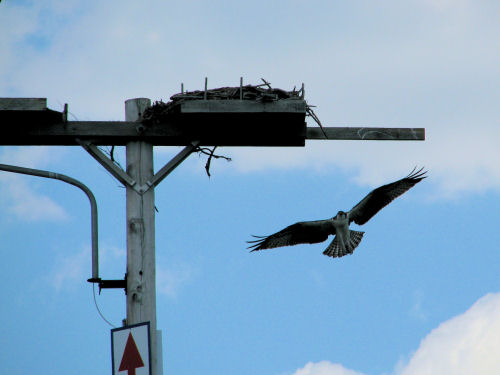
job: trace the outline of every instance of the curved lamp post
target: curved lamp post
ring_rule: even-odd
[[[77,187],[85,193],[90,201],[91,209],[91,231],[92,253],[92,278],[88,279],[89,282],[94,283],[98,283],[100,288],[125,288],[126,285],[125,280],[102,280],[99,276],[98,251],[98,216],[96,199],[90,189],[83,183],[75,179],[65,175],[43,170],[27,168],[12,165],[0,164],[0,170],[16,173],[54,179],[62,181]]]

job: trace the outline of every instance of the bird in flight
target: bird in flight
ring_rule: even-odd
[[[340,211],[333,218],[322,220],[299,222],[289,226],[274,234],[267,236],[253,236],[256,240],[246,241],[251,244],[248,248],[252,251],[309,243],[309,244],[323,242],[331,235],[336,235],[323,254],[332,257],[341,257],[348,254],[352,254],[361,241],[364,232],[349,229],[349,225],[353,222],[359,225],[363,225],[371,219],[377,212],[425,178],[426,170],[414,168],[409,175],[399,180],[374,189],[348,212]]]

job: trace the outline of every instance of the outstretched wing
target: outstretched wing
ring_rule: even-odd
[[[417,172],[415,167],[410,174],[404,178],[389,184],[381,186],[371,192],[355,206],[349,211],[349,222],[354,222],[359,225],[365,224],[368,221],[379,211],[393,200],[401,195],[423,179],[428,177],[424,174],[428,173],[421,168]]]
[[[307,243],[317,243],[325,241],[328,237],[329,234],[335,234],[333,226],[329,225],[327,220],[319,220],[317,221],[301,222],[291,225],[276,233],[268,236],[252,236],[258,239],[246,242],[253,243],[248,248],[254,251],[292,245]]]

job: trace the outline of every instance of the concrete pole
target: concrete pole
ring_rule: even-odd
[[[154,187],[142,193],[138,193],[135,189],[127,185],[126,190],[127,246],[127,325],[150,321],[150,333],[151,363],[152,375],[157,375],[161,373],[161,365],[158,361],[156,326],[156,297],[155,254],[155,220]],[[136,181],[136,186],[147,186],[146,181],[152,181],[154,173],[153,166],[153,144],[142,141],[133,141],[126,144],[126,170],[130,177]],[[126,121],[136,121],[151,103],[148,98],[129,99],[125,103]]]

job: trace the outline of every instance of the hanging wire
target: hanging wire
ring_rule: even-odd
[[[313,106],[307,105],[306,104],[306,109],[307,115],[311,116],[316,123],[318,124],[326,139],[328,139],[328,137],[319,119],[312,109]]]
[[[105,146],[98,146],[97,148],[107,156],[108,156],[113,163],[115,165],[121,169],[121,170],[125,171],[125,170],[121,164],[114,158],[114,150],[115,146],[110,146],[112,147],[108,148]],[[117,182],[113,175],[108,171],[106,170],[107,174],[112,178],[113,182]],[[125,186],[124,186],[119,183],[117,183],[117,187],[121,188],[125,188]]]
[[[104,147],[105,146],[98,146],[98,149],[107,155],[114,164],[123,170],[125,170],[121,164],[116,160],[114,156],[114,152],[115,146],[111,146],[109,149]]]
[[[116,328],[116,326],[109,322],[103,315],[99,308],[96,298],[95,287],[95,283],[93,283],[93,297],[96,308],[99,314],[104,321],[111,326],[111,327]]]

